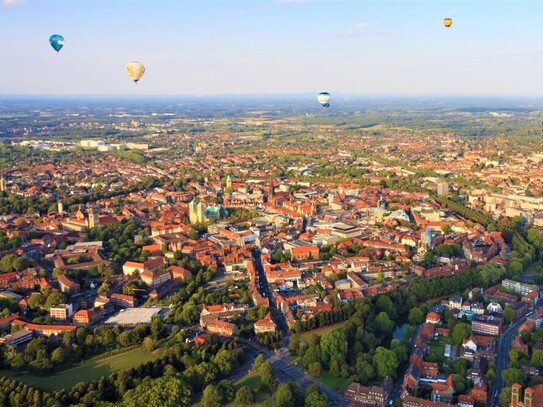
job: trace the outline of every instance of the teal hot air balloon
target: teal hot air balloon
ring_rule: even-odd
[[[64,45],[64,37],[60,35],[56,34],[53,34],[49,39],[50,44],[55,51],[58,52],[61,50]]]

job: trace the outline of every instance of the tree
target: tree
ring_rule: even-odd
[[[298,335],[296,334],[294,334],[290,336],[289,349],[291,355],[293,356],[297,355],[300,347],[300,340]]]
[[[322,372],[322,366],[320,362],[313,362],[315,363],[311,363],[308,367],[308,373],[312,376],[318,378],[321,376]]]
[[[424,313],[418,308],[416,307],[411,309],[409,315],[408,319],[410,324],[416,325],[421,324],[424,319]]]
[[[502,378],[506,384],[506,386],[510,386],[515,383],[521,384],[523,387],[525,384],[525,376],[522,370],[515,368],[511,367],[502,371]]]
[[[178,378],[170,376],[166,376],[153,380],[147,379],[141,382],[135,389],[127,391],[123,396],[122,403],[123,407],[138,407],[142,406],[151,407],[169,407],[188,406],[191,400],[191,392],[184,382]]]
[[[326,396],[320,392],[316,385],[311,385],[306,388],[305,394],[304,407],[326,407],[328,404],[328,400]]]
[[[374,321],[374,326],[376,327],[377,331],[385,335],[387,335],[391,334],[394,329],[394,323],[386,312],[380,312],[377,316]]]
[[[254,394],[252,390],[247,386],[243,386],[237,391],[235,399],[235,404],[239,406],[245,406],[249,405],[254,404],[255,400]]]
[[[234,368],[235,361],[234,356],[231,351],[226,350],[222,349],[214,356],[214,362],[217,367],[219,371],[222,375],[226,375],[230,373]],[[256,364],[256,359],[255,362]]]
[[[277,387],[277,383],[273,369],[272,365],[269,361],[265,361],[260,367],[258,372],[262,383],[271,393]]]
[[[505,319],[506,324],[510,324],[516,317],[515,311],[509,306],[506,306],[503,312],[503,315]]]
[[[161,318],[159,317],[153,317],[151,323],[151,333],[152,337],[155,341],[161,338],[165,330],[165,328]]]
[[[29,297],[27,301],[29,309],[33,310],[37,310],[38,309],[44,304],[46,300],[44,296],[38,293],[34,293]]]
[[[320,343],[321,355],[322,361],[326,364],[330,363],[331,358],[336,355],[344,359],[347,353],[348,344],[346,336],[344,330],[333,330],[327,332],[321,336]]]
[[[461,322],[461,323],[456,324],[454,328],[452,333],[452,337],[454,345],[459,346],[461,346],[463,340],[467,338],[471,335],[472,331],[471,325],[470,324]]]
[[[64,293],[58,292],[52,292],[47,298],[46,302],[45,300],[44,308],[48,310],[53,307],[66,302],[66,297]]]
[[[155,349],[156,345],[156,343],[153,339],[152,337],[148,336],[149,337],[145,337],[143,341],[143,348],[149,352],[151,352]]]
[[[295,407],[295,397],[292,392],[291,387],[287,384],[284,383],[279,385],[277,390],[274,395],[273,402],[274,400],[274,406],[279,407]]]
[[[222,404],[223,398],[216,386],[210,384],[203,390],[202,402],[203,406],[208,407],[220,407]]]
[[[505,387],[501,392],[499,396],[500,404],[502,406],[509,406],[509,405],[511,401],[511,387]]]
[[[51,357],[51,361],[56,364],[60,364],[63,363],[65,356],[65,355],[64,351],[62,347],[58,347],[52,352]]]
[[[255,360],[253,363],[253,370],[260,374],[260,368],[266,361],[265,357],[263,354],[259,354],[255,359]]]
[[[534,349],[533,351],[531,360],[532,364],[533,364],[538,367],[543,368],[543,350],[539,349]]]
[[[454,390],[458,393],[463,394],[465,393],[468,387],[469,383],[467,379],[467,378],[462,375],[456,373],[453,377]]]
[[[376,350],[373,359],[373,364],[379,378],[383,379],[387,376],[395,377],[398,366],[398,362],[396,354],[391,350],[385,348],[380,345]]]
[[[234,401],[236,390],[231,380],[223,379],[218,383],[217,388],[217,389],[222,396],[224,404],[225,403]]]

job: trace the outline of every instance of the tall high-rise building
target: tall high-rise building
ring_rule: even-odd
[[[445,182],[439,182],[437,185],[437,192],[438,196],[447,196],[449,193],[449,183]]]
[[[7,184],[6,179],[4,173],[2,173],[0,177],[0,192],[5,192],[7,189]]]

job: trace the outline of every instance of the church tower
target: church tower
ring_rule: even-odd
[[[232,180],[230,175],[228,175],[226,179],[226,188],[232,188]]]
[[[198,223],[197,210],[197,204],[193,199],[189,204],[189,219],[192,224]]]
[[[272,204],[275,204],[275,192],[274,188],[273,179],[271,179],[269,184],[268,197],[268,202]]]
[[[198,223],[202,223],[204,220],[204,210],[203,203],[200,201],[197,206],[197,221]]]
[[[88,211],[88,225],[89,229],[93,228],[94,227],[99,226],[99,213],[94,210],[94,208],[90,208]]]
[[[60,199],[57,203],[58,214],[62,215],[64,213],[63,204],[63,203]]]

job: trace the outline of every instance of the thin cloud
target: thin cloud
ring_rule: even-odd
[[[2,3],[5,6],[12,6],[22,4],[26,1],[24,0],[3,0]]]
[[[351,28],[346,31],[347,36],[352,37],[357,35],[359,31],[367,29],[370,25],[368,22],[358,22]]]
[[[382,28],[376,28],[372,30],[372,32],[373,34],[385,36],[392,36],[396,34],[396,32],[390,29]]]
[[[276,3],[279,4],[285,5],[296,4],[302,4],[307,3],[310,1],[308,0],[276,0]]]

